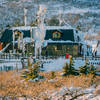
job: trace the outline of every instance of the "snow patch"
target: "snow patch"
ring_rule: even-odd
[[[43,70],[46,71],[61,71],[63,67],[64,67],[66,63],[69,63],[69,59],[61,58],[61,57],[57,59],[52,60],[54,59],[51,59],[43,60],[44,64],[43,65]],[[77,70],[80,66],[83,66],[85,62],[84,60],[74,60],[74,66]]]

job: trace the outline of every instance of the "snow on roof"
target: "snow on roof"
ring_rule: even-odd
[[[70,26],[46,26],[46,29],[75,29]]]
[[[54,41],[50,39],[49,40],[47,40],[48,43],[69,43],[69,42],[72,43],[73,41],[68,40],[68,41]],[[45,40],[45,41],[47,41]],[[76,43],[74,42],[74,43]]]
[[[32,39],[28,37],[26,37],[26,39],[25,37],[23,41],[26,43],[31,43],[32,41]]]
[[[17,29],[18,30],[28,30],[33,29],[38,27],[25,26],[20,26],[18,27],[13,27],[10,29],[15,30]]]
[[[87,43],[83,41],[81,42],[74,42],[69,40],[65,41],[54,41],[50,39],[49,40],[45,40],[45,42],[50,43],[79,43],[84,45],[88,44]]]
[[[29,43],[33,42],[31,38],[27,37],[26,36],[23,40],[24,43]],[[18,41],[13,42],[16,43],[18,43]]]
[[[75,29],[70,26],[47,26],[45,27],[46,31],[48,29]],[[10,29],[15,30],[15,29],[22,30],[30,30],[32,28],[33,29],[38,27],[25,26],[20,26],[18,27],[13,27]]]

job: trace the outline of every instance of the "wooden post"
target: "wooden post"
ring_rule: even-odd
[[[14,44],[15,40],[15,33],[13,31],[13,54],[14,52],[14,48],[15,42]]]
[[[22,65],[22,69],[24,69],[25,65],[24,67],[24,58],[22,56],[21,61]]]

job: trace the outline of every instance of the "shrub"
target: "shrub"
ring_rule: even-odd
[[[73,67],[74,65],[74,61],[72,57],[69,57],[69,65],[67,62],[66,64],[63,68],[63,71],[65,76],[68,75],[72,74],[73,75],[79,75],[78,71]]]
[[[79,69],[80,73],[82,73],[87,75],[88,74],[95,74],[96,70],[96,69],[92,64],[91,66],[88,62],[88,57],[85,62],[85,65],[80,67],[80,71]]]
[[[26,80],[28,80],[32,79],[32,80],[38,77],[39,76],[39,72],[40,64],[41,63],[37,62],[36,63],[31,66],[33,67],[29,67],[28,70],[23,72],[22,75]]]
[[[51,74],[51,79],[54,79],[56,76],[54,71],[52,71]]]
[[[96,70],[95,66],[92,65],[91,64],[89,69],[91,74],[95,74]]]
[[[89,73],[89,66],[88,59],[85,60],[85,64],[86,65],[79,67],[80,71],[79,69],[80,73],[87,74]]]

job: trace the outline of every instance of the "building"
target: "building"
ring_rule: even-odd
[[[68,53],[73,56],[88,56],[92,55],[92,47],[84,42],[83,33],[75,29],[66,27],[67,26],[46,26],[45,30],[44,31],[45,35],[44,39],[44,43],[42,40],[42,44],[40,43],[42,39],[41,40],[42,35],[40,35],[38,27],[34,27],[26,26],[28,27],[22,26],[24,27],[14,27],[10,29],[6,29],[2,34],[2,36],[0,40],[0,49],[3,48],[4,48],[4,51],[2,52],[10,53],[8,52],[19,53],[23,53],[29,55],[38,55],[38,56],[42,54],[42,56],[65,56],[66,53]],[[41,49],[42,47],[42,51]]]
[[[92,55],[92,50],[91,46],[90,46],[86,44],[85,44],[83,36],[83,34],[77,30],[72,28],[69,28],[64,26],[60,27],[62,26],[49,26],[51,27],[47,27],[45,33],[44,44],[43,42],[44,47],[42,49],[42,55],[45,56],[45,55],[48,56],[65,56],[66,53],[68,53],[73,56],[87,56]]]
[[[9,29],[5,29],[3,33],[2,34],[2,35],[0,39],[0,47],[1,51],[3,49],[5,50],[2,52],[10,53],[8,52],[21,53],[24,51],[24,53],[28,53],[26,54],[31,53],[33,54],[34,50],[33,48],[34,44],[33,41],[34,43],[32,32],[31,27],[27,27],[23,26],[24,27],[14,27]],[[7,44],[8,44],[10,45],[6,48]],[[5,47],[6,49],[4,49]]]

